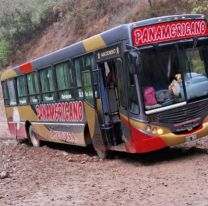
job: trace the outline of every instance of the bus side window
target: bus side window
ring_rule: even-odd
[[[7,82],[5,81],[3,82],[2,83],[2,88],[4,101],[5,105],[9,105],[9,98],[8,89]]]
[[[54,89],[55,90],[53,74],[52,69],[51,67],[45,69],[40,71],[40,77],[42,92],[43,102],[51,102],[55,101],[55,93]]]
[[[84,96],[91,105],[93,102],[93,92],[91,78],[91,72],[93,67],[95,63],[93,57],[93,55],[86,55],[88,56],[83,56],[75,60],[75,67],[76,77],[77,87],[78,97],[80,98],[84,98]]]
[[[75,60],[75,66],[76,80],[76,84],[77,88],[78,98],[84,98],[83,92],[83,88],[81,78],[81,68],[83,65],[83,59],[81,58],[79,58]]]
[[[68,62],[64,62],[66,63],[62,63],[55,66],[56,76],[58,92],[58,99],[61,100],[68,100],[73,98],[74,97],[73,90],[72,73],[71,67],[70,66]]]
[[[99,94],[100,96],[99,92],[98,83],[99,77],[98,79],[99,72],[98,74],[96,60],[94,55],[92,55],[90,56],[91,60],[92,76],[93,80],[92,83],[93,81],[93,86],[95,98],[99,98]]]
[[[9,98],[9,105],[12,106],[16,105],[17,104],[16,91],[15,83],[15,79],[11,79],[7,81],[8,90]]]
[[[82,78],[84,94],[86,101],[92,105],[94,105],[93,91],[92,84],[92,80],[91,73],[93,66],[93,61],[92,57],[94,56],[91,55],[86,56],[82,57],[84,58],[84,64],[82,68],[81,67],[82,73]]]
[[[22,105],[27,104],[27,89],[26,85],[25,76],[21,76],[17,77],[17,85],[18,101],[21,106]]]
[[[40,102],[40,94],[39,94],[40,92],[38,80],[37,75],[39,73],[32,72],[34,73],[27,74],[27,82],[28,86],[29,98],[30,103],[35,104]]]
[[[92,105],[94,105],[93,92],[91,78],[91,74],[89,70],[84,71],[82,73],[82,77],[84,89],[84,93],[86,101],[90,103]]]

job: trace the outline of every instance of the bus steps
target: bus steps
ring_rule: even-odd
[[[115,122],[117,123],[112,124],[114,123],[108,124],[103,124],[101,125],[101,129],[104,135],[107,139],[107,142],[109,146],[115,146],[122,143],[122,133],[121,126],[120,122]]]

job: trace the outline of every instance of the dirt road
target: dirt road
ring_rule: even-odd
[[[61,205],[104,205],[149,205],[179,205],[208,205],[208,140],[203,140],[154,153],[150,155],[127,155],[123,153],[116,153],[116,158],[111,160],[100,160],[91,149],[59,145],[49,144],[43,146],[39,148],[33,148],[25,144],[18,144],[14,141],[4,141],[0,140],[0,171],[6,171],[9,177],[0,179],[0,205],[19,205],[23,206],[34,205]]]

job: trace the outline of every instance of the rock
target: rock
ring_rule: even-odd
[[[0,174],[0,179],[4,179],[9,177],[9,173],[6,171],[2,171]]]
[[[69,154],[66,152],[61,153],[64,155],[62,156],[67,156]]]
[[[67,159],[69,162],[73,162],[73,159],[71,157]]]

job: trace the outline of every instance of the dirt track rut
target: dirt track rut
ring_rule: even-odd
[[[6,171],[10,174],[8,178],[0,179],[0,205],[55,205],[140,205],[197,205],[208,205],[208,140],[203,140],[183,145],[151,154],[147,155],[129,155],[122,153],[116,153],[116,158],[111,160],[100,160],[91,149],[52,144],[48,144],[39,148],[33,148],[25,144],[18,144],[14,141],[0,141],[0,171]]]

